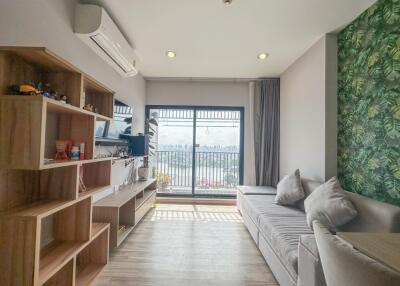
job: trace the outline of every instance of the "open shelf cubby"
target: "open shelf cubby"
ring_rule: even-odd
[[[8,94],[10,85],[36,83],[50,84],[51,89],[57,91],[57,93],[67,96],[69,104],[82,109],[86,102],[90,103],[97,107],[100,115],[107,118],[112,118],[114,101],[113,96],[114,92],[102,84],[63,59],[59,57],[44,47],[0,47],[0,64],[5,71],[0,82],[0,94]]]
[[[2,147],[0,150],[0,166],[9,169],[28,169],[35,170],[56,167],[73,164],[77,164],[80,160],[72,161],[55,161],[45,162],[45,159],[54,159],[56,154],[56,140],[72,140],[74,145],[79,146],[80,143],[85,143],[85,160],[92,160],[94,149],[94,136],[95,116],[84,110],[69,107],[65,104],[47,98],[35,96],[1,96],[0,117],[1,115],[0,128],[1,135],[0,140]]]
[[[108,262],[109,229],[105,231],[92,238],[92,242],[83,249],[79,253],[76,258],[76,286],[83,286],[90,285],[97,276]]]
[[[39,169],[55,167],[62,162],[45,163],[45,159],[55,159],[55,146],[56,140],[72,140],[75,146],[85,142],[85,160],[93,159],[94,145],[94,129],[96,120],[111,120],[113,113],[114,96],[112,91],[64,60],[58,57],[45,48],[23,47],[0,47],[0,69],[4,71],[0,80],[0,120],[0,168],[15,169]],[[32,84],[50,84],[51,88],[59,94],[66,95],[68,103],[45,97],[39,95],[35,96],[10,95],[10,85]],[[91,103],[97,107],[99,114],[83,109],[85,103]]]
[[[0,285],[50,286],[55,285],[86,285],[94,279],[108,260],[109,223],[92,223],[92,195],[110,186],[111,158],[94,159],[94,132],[96,120],[111,121],[113,114],[107,108],[107,104],[113,103],[113,92],[66,61],[57,56],[45,48],[29,47],[0,47],[0,153]],[[11,95],[10,85],[24,85],[33,83],[50,84],[52,90],[68,97],[66,103],[38,95]],[[44,159],[54,159],[56,152],[56,140],[71,140],[75,146],[85,142],[85,156],[83,160],[69,160],[57,161]],[[89,100],[98,105],[99,114],[83,109],[84,103]],[[80,178],[86,187],[86,192],[79,192]],[[86,90],[96,90],[96,93],[89,92],[85,99]]]
[[[50,211],[69,202],[73,202],[77,197],[78,171],[78,166],[66,166],[68,167],[42,170],[0,170],[0,190],[1,194],[0,199],[0,212],[14,213],[29,212],[38,214],[52,212]],[[3,200],[2,198],[8,198]]]
[[[73,286],[74,276],[74,262],[75,261],[71,260],[64,266],[46,282],[42,285],[45,286]]]
[[[65,61],[51,53],[50,51],[44,48],[16,47],[0,47],[0,64],[5,71],[0,84],[0,94],[9,94],[9,88],[11,85],[22,84],[41,83],[45,84],[49,83],[51,88],[59,93],[68,97],[70,104],[80,108],[80,102],[82,79],[82,73],[77,69]]]
[[[116,248],[121,244],[141,219],[151,208],[154,204],[156,200],[156,187],[157,181],[154,179],[149,179],[146,181],[140,181],[126,186],[121,190],[117,191],[110,195],[98,201],[93,204],[93,220],[97,222],[106,222],[110,223],[110,248]],[[124,226],[122,230],[120,226]]]
[[[53,275],[64,262],[70,260],[85,243],[91,239],[91,198],[87,198],[52,215],[44,218],[41,222],[40,247],[39,274],[39,281],[43,282]]]
[[[106,160],[108,161],[103,161],[87,163],[83,164],[80,168],[80,175],[85,186],[86,190],[79,193],[79,197],[91,195],[107,189],[111,187],[111,160]]]
[[[53,100],[46,100],[46,120],[44,159],[54,159],[56,154],[56,140],[71,140],[73,146],[80,146],[81,142],[85,144],[84,157],[85,160],[93,159],[94,141],[94,135],[95,117],[81,112],[73,112],[72,110],[60,108],[54,104]]]
[[[113,92],[104,88],[91,78],[87,76],[84,76],[83,88],[84,96],[84,104],[90,104],[96,107],[98,114],[102,116],[109,117],[113,117],[114,103]]]

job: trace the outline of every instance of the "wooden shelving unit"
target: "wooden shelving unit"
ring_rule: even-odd
[[[154,204],[156,200],[156,185],[157,183],[155,179],[150,179],[146,181],[140,181],[127,186],[123,189],[112,194],[94,203],[93,210],[93,220],[97,222],[105,222],[110,223],[110,248],[115,248],[119,246],[142,218],[150,209]],[[125,229],[122,231],[118,230],[120,225],[124,225]]]
[[[113,116],[114,102],[113,92],[106,90],[93,79],[88,76],[84,77],[83,88],[84,96],[85,100],[85,104],[91,104],[97,107],[99,114],[99,118],[104,117],[108,118]]]
[[[24,286],[51,285],[90,285],[108,261],[109,223],[92,223],[93,213],[92,196],[110,187],[111,175],[111,158],[94,159],[94,130],[96,120],[111,120],[112,116],[113,92],[65,61],[44,48],[0,47],[0,95],[0,126],[0,285],[20,285]],[[50,83],[53,89],[68,96],[69,100],[68,104],[40,96],[7,95],[9,86],[13,84],[25,84],[32,82]],[[44,160],[55,157],[55,141],[59,139],[71,139],[76,143],[85,142],[85,159],[74,161],[52,161]],[[82,108],[84,103],[92,103],[98,106],[99,114],[87,111]],[[81,176],[86,188],[85,192],[79,192],[79,182]],[[88,90],[97,90],[92,93],[88,94]]]

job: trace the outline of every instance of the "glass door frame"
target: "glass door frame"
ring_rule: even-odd
[[[187,105],[145,105],[145,118],[149,119],[151,109],[178,109],[189,110],[193,111],[193,124],[192,157],[192,194],[170,194],[158,193],[157,196],[184,197],[196,197],[227,198],[225,197],[235,198],[237,195],[230,195],[220,194],[216,195],[210,194],[201,194],[195,193],[196,181],[196,125],[197,121],[196,119],[197,111],[202,111],[206,110],[213,111],[240,111],[240,133],[239,162],[239,185],[243,184],[244,156],[244,119],[245,113],[244,107],[236,106],[209,106]]]

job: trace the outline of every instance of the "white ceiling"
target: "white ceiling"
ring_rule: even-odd
[[[217,78],[249,78],[278,76],[324,34],[337,30],[350,22],[371,5],[376,0],[233,0],[232,5],[224,5],[221,0],[84,0],[85,3],[95,3],[103,5],[135,48],[140,60],[140,71],[146,77],[194,77]],[[261,61],[256,58],[260,52],[267,52],[271,55],[267,60]],[[174,50],[177,54],[176,59],[170,59],[165,56],[166,50]]]

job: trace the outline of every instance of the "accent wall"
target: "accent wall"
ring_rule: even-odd
[[[380,0],[372,6],[338,34],[338,176],[344,189],[361,194],[382,201],[400,205],[400,0]]]

